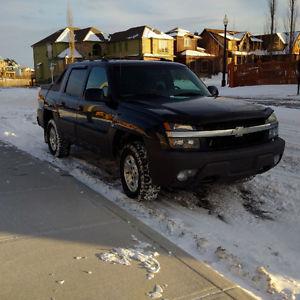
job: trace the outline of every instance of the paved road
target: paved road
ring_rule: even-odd
[[[187,254],[107,200],[66,174],[14,148],[0,142],[0,300],[71,299],[151,299],[145,294],[152,290],[155,284],[168,285],[163,294],[163,299],[252,299],[247,293],[203,264],[196,261]],[[130,266],[111,264],[99,260],[95,255],[116,247],[133,247],[135,243],[132,239],[133,234],[140,240],[152,244],[160,254],[161,271],[151,280],[147,280],[145,270],[134,263]],[[76,256],[86,257],[86,259],[76,260]]]

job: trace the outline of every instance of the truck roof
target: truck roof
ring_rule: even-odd
[[[115,59],[109,60],[104,59],[100,60],[96,60],[77,62],[71,65],[72,66],[80,66],[97,65],[101,64],[114,65],[167,65],[173,65],[184,66],[184,65],[179,63],[168,61],[154,61],[134,60],[121,60]]]

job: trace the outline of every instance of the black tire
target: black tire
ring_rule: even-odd
[[[160,186],[153,185],[151,176],[149,170],[149,165],[146,148],[141,142],[133,142],[124,146],[121,152],[120,167],[120,173],[123,189],[126,195],[131,198],[136,199],[139,201],[152,201],[157,199],[160,190]],[[128,176],[126,180],[126,167],[128,171],[128,160],[134,160],[133,165],[135,164],[138,178],[138,183],[134,185],[130,185],[128,182]]]
[[[52,155],[56,157],[61,158],[69,156],[70,150],[70,144],[62,135],[58,129],[56,124],[54,120],[52,118],[48,123],[46,130],[46,139],[48,144],[49,150]]]

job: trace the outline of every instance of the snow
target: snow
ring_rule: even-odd
[[[243,38],[246,33],[245,32],[241,32],[241,33],[232,34],[228,33],[226,34],[226,38],[229,40],[239,41]],[[218,34],[222,37],[224,37],[225,33],[220,33]]]
[[[252,42],[256,42],[263,43],[263,40],[255,37],[253,36],[251,36],[250,39]]]
[[[180,28],[175,28],[167,32],[167,34],[173,37],[178,37],[176,36],[183,37],[187,35],[194,35],[194,34],[187,30]]]
[[[66,58],[70,57],[71,53],[71,52],[70,48],[67,48],[58,55],[59,58]],[[77,58],[82,58],[82,56],[75,48],[74,50],[74,57]]]
[[[62,42],[69,43],[70,39],[70,29],[68,28],[66,28],[60,35],[56,40],[55,42],[57,43]]]
[[[202,56],[200,57],[215,56],[204,52],[203,52],[191,50],[186,50],[182,52],[181,55],[186,56]]]
[[[282,162],[274,169],[265,174],[258,176],[250,182],[228,185],[219,185],[203,186],[193,193],[186,191],[162,191],[160,200],[152,203],[139,203],[123,195],[118,177],[118,167],[85,150],[76,147],[72,149],[72,154],[69,158],[60,160],[51,156],[43,140],[43,131],[36,125],[37,89],[0,89],[0,140],[5,141],[38,158],[47,161],[54,167],[64,170],[97,192],[102,194],[112,201],[198,259],[205,262],[212,267],[262,299],[300,299],[300,262],[299,258],[300,240],[300,128],[300,110],[280,106],[274,107],[280,122],[280,134],[287,141],[286,150]],[[293,101],[300,101],[295,95],[296,86],[261,86],[231,89],[227,88],[220,89],[221,96],[242,97],[253,102],[261,101],[262,97],[277,105],[281,103],[281,97],[292,97]],[[219,76],[205,81],[209,83],[219,83]]]
[[[211,78],[202,78],[206,85],[212,85],[216,86],[219,90],[221,95],[225,97],[230,97],[248,100],[248,101],[257,102],[264,104],[272,105],[276,106],[295,107],[300,107],[300,97],[297,93],[297,85],[293,84],[279,85],[270,85],[248,86],[231,88],[227,87],[221,87],[222,74],[220,74]]]
[[[168,54],[160,54],[148,53],[144,53],[143,56],[146,57],[158,57],[156,58],[165,57],[169,57],[172,55]]]
[[[173,37],[162,32],[158,33],[148,27],[145,27],[145,29],[143,33],[143,38],[149,38],[160,39],[173,40]]]
[[[112,249],[108,252],[98,253],[95,255],[102,261],[120,265],[131,266],[133,260],[138,262],[140,266],[146,270],[148,274],[152,274],[153,275],[159,273],[161,267],[159,262],[157,259],[159,253],[151,251],[145,249],[153,247],[149,244],[135,240],[138,244],[133,248],[118,248]]]
[[[98,37],[91,29],[85,37],[83,41],[95,41],[99,42],[101,41],[99,37]]]

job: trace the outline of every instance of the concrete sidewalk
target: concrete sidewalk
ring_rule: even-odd
[[[150,299],[147,293],[153,290],[155,284],[168,285],[163,294],[163,299],[253,299],[246,292],[205,265],[197,261],[186,253],[106,199],[96,193],[63,172],[58,171],[49,165],[0,142],[0,300],[6,300],[75,299]],[[131,235],[136,236],[138,240],[150,243],[160,255],[158,259],[162,270],[151,280],[146,279],[146,271],[134,262],[130,267],[101,261],[96,255],[116,247],[131,248],[135,245]],[[86,257],[86,259],[76,260],[77,256]]]

